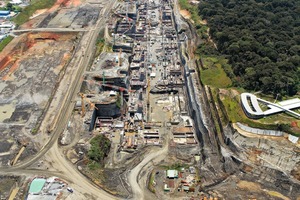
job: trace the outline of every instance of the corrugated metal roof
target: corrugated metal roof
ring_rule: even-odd
[[[0,15],[9,15],[10,13],[10,11],[0,11]]]

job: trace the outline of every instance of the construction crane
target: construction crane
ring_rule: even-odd
[[[149,122],[150,114],[150,78],[148,78],[148,80],[147,87],[148,85],[147,90],[147,122]]]
[[[125,91],[129,93],[133,93],[137,91],[138,90],[133,90],[122,87],[109,84],[105,84],[105,80],[102,81],[104,81],[103,84],[99,83],[98,83],[94,80],[84,80],[82,81],[89,83],[87,84],[94,85],[94,84],[104,87],[102,86],[107,87],[117,90],[121,91],[119,92],[123,92]]]
[[[126,92],[131,93],[136,92],[136,90],[133,90],[118,86],[107,84],[100,84],[103,86],[118,90],[121,92],[128,91]]]
[[[91,102],[91,101],[87,99],[85,95],[83,93],[79,93],[79,94],[81,97],[81,116],[84,117],[85,115],[85,109],[84,98],[89,104],[91,109],[95,109],[98,110],[98,109],[95,105],[95,104]]]
[[[127,16],[127,17],[123,15],[119,14],[115,12],[112,12],[119,17],[124,19],[128,22],[129,21],[133,21],[133,19]]]

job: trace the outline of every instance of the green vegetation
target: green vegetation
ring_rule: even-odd
[[[288,3],[284,2],[280,0],[266,1],[257,0],[253,1],[239,1],[235,0],[231,1],[215,0],[212,1],[204,0],[199,6],[198,10],[202,17],[208,21],[208,26],[200,17],[198,23],[193,23],[201,40],[195,52],[196,57],[202,62],[200,77],[203,83],[211,86],[214,100],[218,105],[218,113],[224,126],[229,122],[240,122],[246,124],[251,127],[265,129],[276,130],[280,130],[291,134],[300,136],[300,120],[297,120],[284,113],[277,115],[267,117],[257,120],[251,120],[245,115],[240,105],[239,93],[249,90],[254,91],[262,90],[261,96],[266,100],[273,101],[277,94],[281,94],[278,99],[283,98],[287,98],[283,95],[294,95],[299,89],[300,78],[299,35],[300,30],[295,21],[299,20],[299,14],[295,14],[299,8],[300,3],[294,0]],[[188,4],[187,0],[179,0],[180,7],[191,12],[192,5]],[[220,95],[218,88],[229,88],[235,86],[234,90],[228,89],[230,94]],[[287,18],[291,20],[290,24],[286,22]]]
[[[122,102],[121,103],[122,99],[121,96],[118,92],[116,103],[116,106],[119,108],[121,108]]]
[[[20,6],[14,5],[10,3],[7,3],[5,7],[1,7],[0,10],[8,10],[16,12],[21,12],[22,10],[22,8]]]
[[[188,2],[187,0],[180,0],[178,1],[181,9],[185,9],[186,10],[190,9],[190,7],[192,7]]]
[[[14,7],[12,8],[14,12],[22,12],[23,8],[19,6],[15,5],[16,6],[12,6]]]
[[[149,180],[148,183],[148,188],[151,192],[155,193],[155,171],[152,171],[152,172],[149,179],[147,180]]]
[[[12,41],[14,37],[13,36],[9,36],[5,38],[0,42],[0,52],[4,49],[7,44]]]
[[[199,25],[200,23],[201,18],[200,17],[198,14],[198,10],[197,6],[194,6],[188,3],[188,0],[179,0],[179,5],[182,10],[186,10],[190,12],[191,16],[191,18],[193,21],[195,25]]]
[[[190,166],[189,165],[180,163],[175,163],[169,166],[161,166],[163,169],[168,170],[175,170],[173,169],[180,171],[181,171],[182,168],[186,168]]]
[[[98,163],[94,161],[88,163],[88,168],[93,171],[94,170],[100,169],[101,167],[102,166]]]
[[[108,52],[112,52],[112,45],[105,41],[104,34],[104,29],[102,29],[99,33],[98,38],[97,36],[96,46],[96,50],[95,57],[97,57],[104,51]]]
[[[222,134],[220,125],[219,124],[219,119],[217,118],[220,118],[220,122],[222,120],[222,116],[218,111],[215,105],[216,105],[217,102],[216,101],[217,95],[215,91],[216,89],[209,87],[208,86],[208,91],[207,91],[209,98],[209,102],[212,118],[215,125],[216,131],[218,135],[221,134]],[[210,90],[211,92],[211,93],[209,92]]]
[[[95,52],[96,57],[100,55],[104,48],[105,44],[105,39],[103,38],[99,38],[99,36],[96,42],[96,54]]]
[[[221,57],[203,57],[202,61],[205,69],[201,71],[201,79],[205,85],[210,85],[214,87],[221,88],[228,87],[232,84],[230,79],[226,74],[224,70],[224,68],[228,67],[227,60]]]
[[[300,129],[296,129],[291,126],[291,122],[295,122],[298,126],[300,125],[300,121],[290,117],[286,114],[283,113],[256,120],[249,119],[244,113],[240,104],[240,102],[239,95],[233,96],[233,94],[228,94],[230,95],[222,95],[222,101],[218,101],[218,102],[222,102],[226,110],[226,112],[230,121],[234,123],[239,122],[247,125],[254,128],[268,129],[271,130],[278,130],[286,132],[295,135],[300,136]],[[217,99],[214,100],[217,101]]]
[[[33,128],[31,131],[31,132],[34,136],[37,132],[39,130],[37,128]]]
[[[91,161],[88,166],[92,170],[100,167],[103,166],[104,162],[104,159],[108,154],[110,150],[111,143],[109,139],[102,134],[98,135],[96,135],[90,142],[91,146],[90,150],[88,152],[88,156]]]
[[[283,95],[295,95],[300,88],[300,30],[299,25],[300,15],[299,11],[300,5],[300,1],[296,0],[285,1],[281,0],[269,0],[271,1],[255,0],[251,1],[239,0],[226,1],[222,0],[203,0],[198,8],[201,16],[208,21],[212,38],[217,44],[219,52],[228,56],[229,62],[232,66],[235,77],[234,85],[244,87],[245,89],[257,91],[261,90],[263,93],[276,95],[279,93]],[[206,49],[201,44],[198,51]],[[210,49],[204,51],[210,51]]]
[[[288,115],[284,113],[278,115],[270,116],[257,120],[250,120],[244,113],[240,105],[239,98],[236,91],[229,94],[220,96],[218,92],[215,88],[224,88],[232,86],[242,87],[239,92],[243,92],[244,88],[248,90],[255,91],[262,90],[261,96],[265,99],[270,101],[274,101],[274,96],[281,94],[278,99],[285,98],[284,95],[293,95],[299,90],[300,76],[300,59],[299,55],[300,49],[295,48],[299,43],[299,28],[296,27],[295,20],[299,20],[299,15],[295,15],[296,9],[300,4],[293,1],[286,3],[275,0],[272,2],[259,1],[226,1],[216,0],[212,1],[204,1],[199,7],[199,11],[203,18],[207,20],[210,28],[210,32],[213,42],[206,32],[208,28],[204,25],[196,27],[199,35],[202,40],[195,53],[202,61],[203,65],[201,69],[201,79],[204,84],[212,87],[214,101],[219,104],[219,115],[223,123],[234,122],[240,122],[246,124],[251,127],[264,129],[279,130],[296,135],[300,135],[300,120],[296,120]],[[287,17],[291,20],[291,24],[282,23]],[[216,49],[213,41],[215,41],[218,49]],[[265,14],[267,19],[263,19]],[[272,15],[272,19],[268,17]]]
[[[30,5],[24,8],[22,12],[17,15],[13,20],[17,25],[20,25],[28,21],[31,16],[33,15],[36,10],[48,8],[52,7],[56,1],[57,0],[32,0],[30,3]]]
[[[198,35],[204,40],[198,45],[198,46],[195,53],[200,56],[204,55],[209,56],[219,56],[220,54],[214,46],[214,45],[210,40],[209,42],[208,33],[206,32],[200,32],[200,34],[198,30]],[[199,30],[201,29],[197,29]]]

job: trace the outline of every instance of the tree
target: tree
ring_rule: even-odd
[[[9,10],[12,11],[13,9],[13,5],[11,3],[7,3],[6,7],[8,11]]]
[[[299,76],[300,50],[300,17],[299,13],[300,9],[300,1],[296,0],[283,1],[281,0],[257,0],[253,1],[227,0],[203,0],[199,6],[199,13],[203,19],[206,19],[210,28],[210,34],[218,47],[218,51],[228,57],[234,73],[238,79],[246,89],[255,90],[262,90],[266,93],[277,93],[293,95],[299,90],[300,80]]]
[[[91,147],[89,151],[88,150],[88,155],[89,159],[93,160],[94,161],[101,163],[99,164],[103,164],[104,157],[105,158],[108,154],[110,149],[111,143],[109,139],[103,135],[102,134],[96,136],[90,141]]]

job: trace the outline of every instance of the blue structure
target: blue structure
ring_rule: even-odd
[[[9,9],[8,11],[4,10],[5,11],[0,11],[0,18],[6,18],[4,19],[9,18],[10,13]]]

